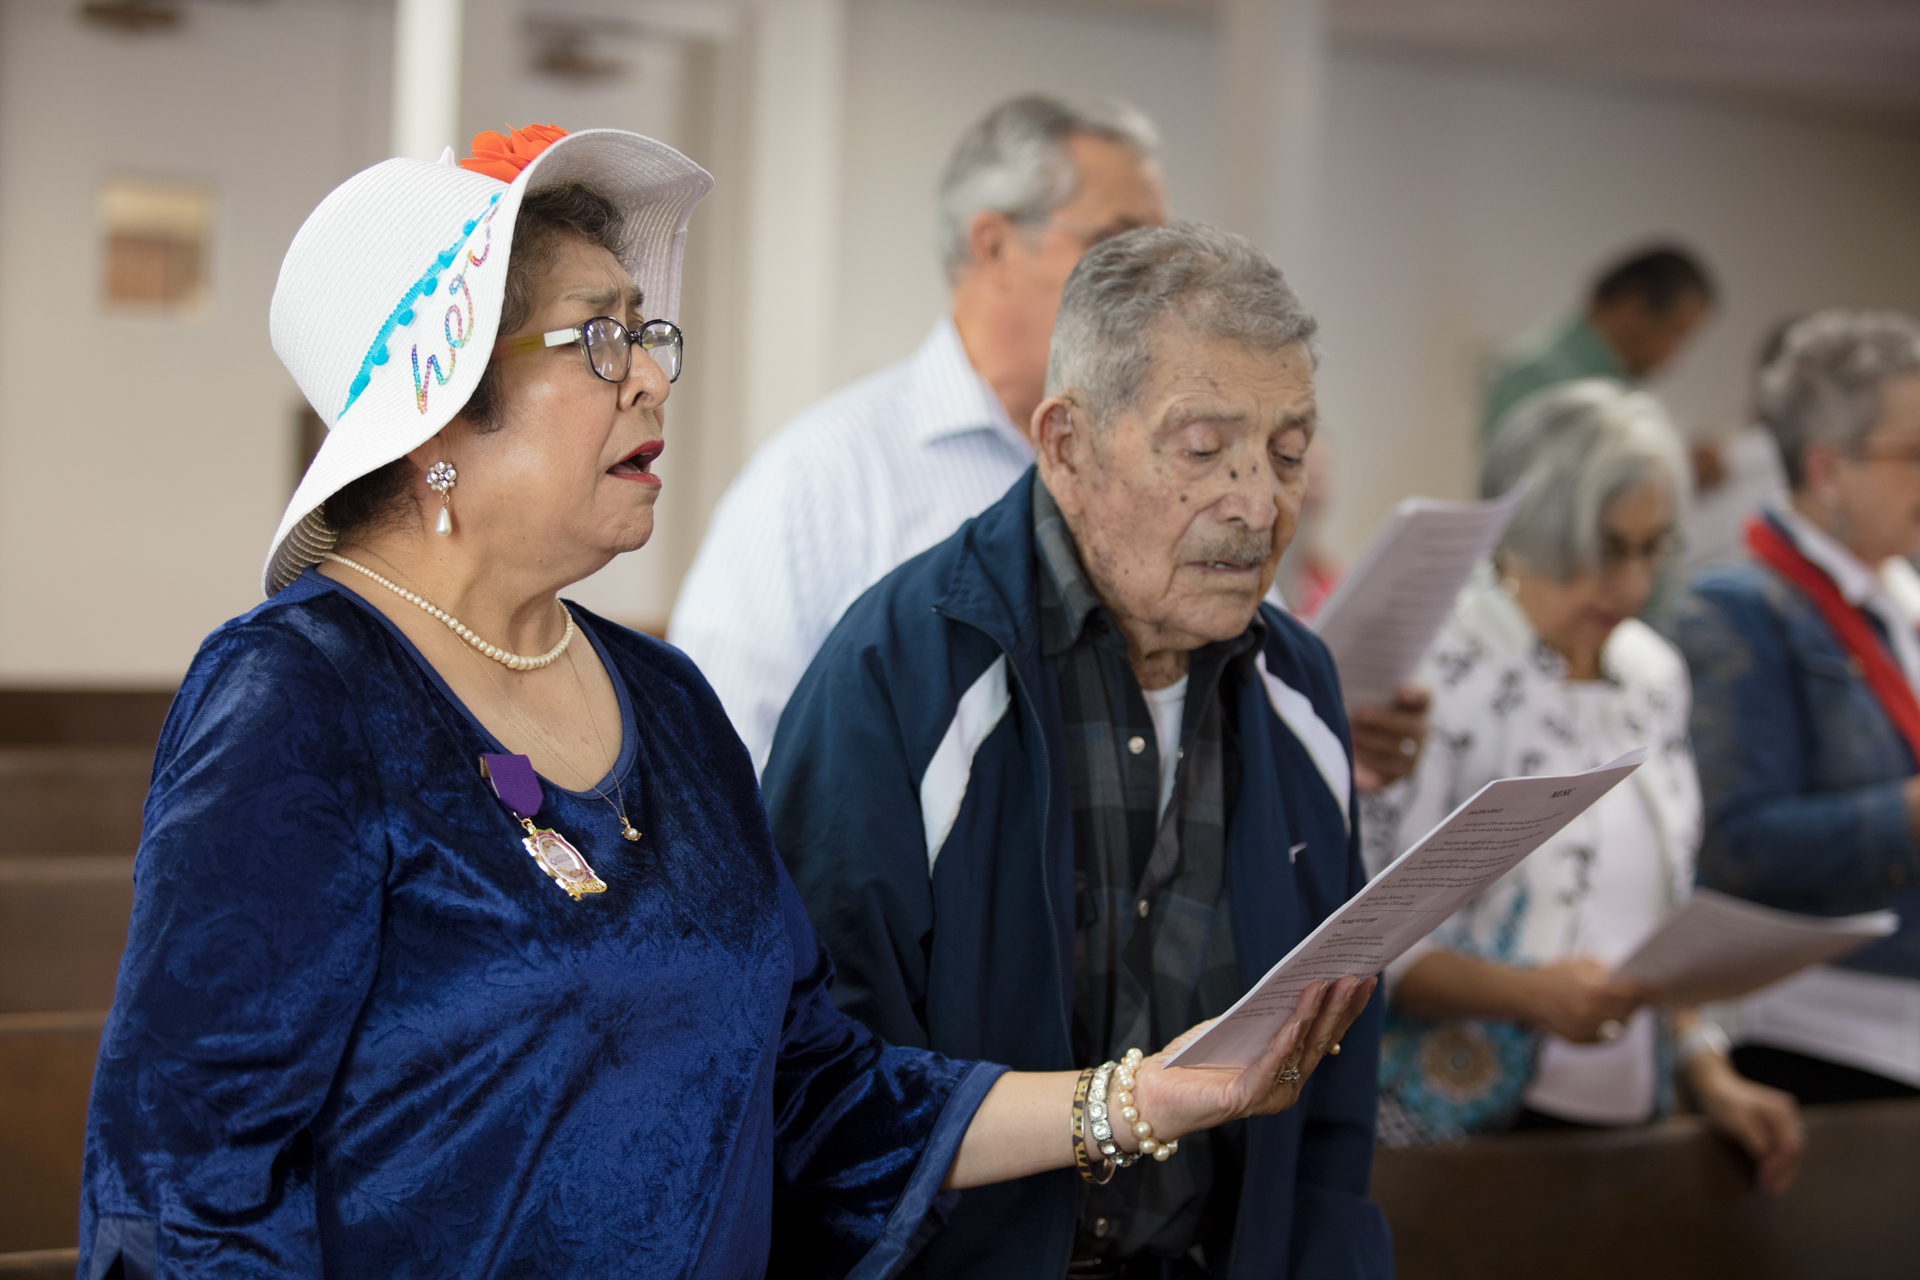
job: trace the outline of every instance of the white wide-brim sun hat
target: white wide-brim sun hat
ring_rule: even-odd
[[[645,318],[676,320],[688,218],[713,181],[703,168],[663,143],[626,131],[594,128],[559,137],[530,161],[510,184],[454,165],[450,151],[440,164],[395,157],[354,175],[325,198],[297,233],[283,262],[270,307],[271,344],[329,430],[294,494],[274,536],[262,576],[266,595],[284,588],[334,544],[323,503],[347,484],[407,454],[432,437],[464,406],[481,379],[498,335],[513,229],[522,201],[530,191],[582,182],[613,201],[623,215],[621,261],[642,293]]]

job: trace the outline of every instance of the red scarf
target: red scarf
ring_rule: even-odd
[[[1905,738],[1916,759],[1920,761],[1920,700],[1890,653],[1861,611],[1848,603],[1829,575],[1807,558],[1794,543],[1765,518],[1755,516],[1746,527],[1746,542],[1753,555],[1805,595],[1819,610],[1851,656],[1889,720]]]

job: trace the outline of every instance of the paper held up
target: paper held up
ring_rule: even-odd
[[[1685,905],[1614,971],[1618,978],[1659,988],[1661,1004],[1684,1006],[1738,997],[1771,985],[1813,965],[1831,961],[1898,930],[1899,917],[1886,910],[1841,917],[1817,917],[1781,911],[1707,889],[1697,889]]]
[[[1294,1011],[1299,995],[1312,981],[1375,975],[1567,825],[1642,764],[1648,755],[1643,747],[1589,771],[1571,775],[1499,779],[1484,786],[1319,925],[1212,1026],[1169,1061],[1168,1065],[1245,1067],[1258,1060],[1275,1033]]]
[[[1450,613],[1456,596],[1502,535],[1522,492],[1518,488],[1499,499],[1483,502],[1455,502],[1413,497],[1400,503],[1389,522],[1312,621],[1312,627],[1333,653],[1347,707],[1386,704],[1408,679]]]

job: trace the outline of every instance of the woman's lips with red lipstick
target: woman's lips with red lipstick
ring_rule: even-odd
[[[654,459],[658,457],[664,448],[663,442],[656,441],[641,446],[608,470],[609,475],[632,480],[657,488],[661,485],[660,478],[652,474],[649,469]]]

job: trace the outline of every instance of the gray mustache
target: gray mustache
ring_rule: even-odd
[[[1198,542],[1186,551],[1182,558],[1189,561],[1223,561],[1233,563],[1262,563],[1271,552],[1273,544],[1273,531],[1269,529],[1264,531],[1249,530],[1241,534],[1213,534]]]

